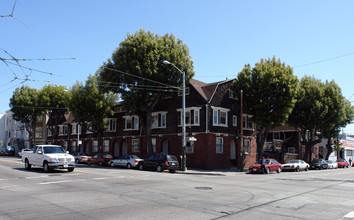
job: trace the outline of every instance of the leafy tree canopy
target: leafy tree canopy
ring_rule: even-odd
[[[239,73],[236,81],[235,82],[235,88],[238,94],[241,90],[243,91],[244,111],[253,116],[251,120],[259,126],[263,128],[272,128],[283,125],[287,120],[296,102],[296,97],[299,86],[297,77],[293,75],[293,71],[291,67],[273,57],[265,60],[263,59],[252,68],[249,64],[245,66],[243,70]]]

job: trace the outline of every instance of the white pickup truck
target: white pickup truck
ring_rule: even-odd
[[[36,166],[43,167],[45,172],[49,172],[53,169],[66,169],[70,172],[74,171],[75,165],[75,161],[74,157],[64,150],[61,146],[55,145],[37,145],[33,151],[28,151],[22,154],[22,160],[25,164],[25,169],[31,169],[31,166]]]

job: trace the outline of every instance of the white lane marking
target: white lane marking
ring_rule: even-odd
[[[343,219],[354,219],[354,211],[350,212],[343,217]]]
[[[48,182],[38,183],[41,185],[55,184],[59,183],[72,182],[74,181],[72,180],[62,180],[60,181]]]
[[[30,179],[43,178],[48,177],[48,175],[44,175],[46,176],[37,176],[29,177],[25,177],[25,179]]]
[[[92,178],[95,180],[102,180],[109,179],[107,177],[104,177],[100,178]]]

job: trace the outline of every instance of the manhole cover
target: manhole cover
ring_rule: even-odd
[[[195,189],[206,190],[210,190],[213,188],[209,187],[195,187]]]

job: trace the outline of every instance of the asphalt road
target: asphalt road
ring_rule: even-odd
[[[333,170],[272,173],[268,175],[230,172],[217,172],[218,175],[209,175],[216,173],[200,172],[190,172],[186,174],[132,170],[117,168],[78,165],[74,172],[58,171],[46,174],[41,168],[34,168],[29,171],[25,170],[23,164],[19,158],[9,157],[0,157],[0,220],[15,219],[283,219],[349,219],[354,213],[354,168]]]

